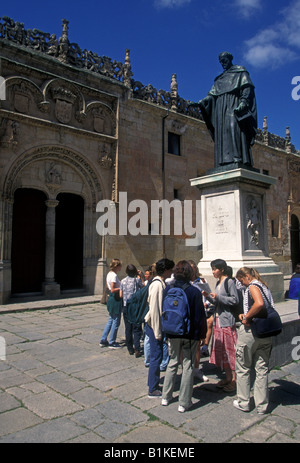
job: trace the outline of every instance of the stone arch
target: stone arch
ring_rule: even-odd
[[[6,175],[3,188],[3,203],[2,207],[3,225],[2,235],[4,244],[1,250],[1,258],[10,261],[11,253],[11,233],[13,209],[14,193],[18,188],[35,188],[44,192],[50,201],[55,200],[58,194],[62,192],[79,194],[84,200],[84,258],[89,259],[98,259],[101,255],[101,237],[95,232],[96,214],[96,205],[103,197],[103,188],[100,180],[92,165],[79,152],[57,145],[36,147],[24,152],[11,166]],[[52,179],[46,176],[52,168],[53,175]],[[61,167],[61,171],[57,170],[56,166]]]
[[[66,165],[75,171],[82,180],[82,184],[86,185],[86,190],[81,192],[90,208],[95,210],[97,202],[101,199],[103,188],[97,175],[94,169],[86,159],[80,154],[71,149],[56,145],[42,146],[30,149],[24,153],[13,163],[8,172],[4,183],[3,194],[5,199],[12,200],[15,189],[26,185],[26,176],[23,181],[20,177],[20,173],[25,171],[28,167],[38,163],[45,163],[44,179],[40,171],[38,181],[40,189],[46,192],[48,197],[54,197],[67,186],[60,183],[59,178],[60,172],[57,173],[57,179],[53,179],[47,178],[47,167],[46,163],[58,163]],[[52,166],[48,166],[50,170]]]

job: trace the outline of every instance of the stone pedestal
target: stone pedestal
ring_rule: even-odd
[[[211,270],[210,262],[217,258],[224,259],[233,269],[233,273],[243,266],[255,268],[259,272],[270,288],[275,301],[283,300],[284,294],[284,285],[283,276],[278,267],[268,255],[267,221],[266,204],[266,190],[275,183],[276,179],[253,170],[238,168],[232,170],[217,172],[201,177],[190,180],[191,186],[195,186],[201,190],[201,216],[203,248],[203,256],[198,266],[200,273],[208,279],[212,289],[216,286]]]

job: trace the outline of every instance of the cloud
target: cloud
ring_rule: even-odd
[[[184,5],[188,4],[192,1],[190,0],[155,0],[155,6],[159,8],[173,8],[180,7]]]
[[[275,69],[287,63],[299,59],[300,39],[300,0],[294,0],[285,8],[280,12],[282,19],[270,26],[264,29],[259,32],[245,43],[246,50],[245,53],[245,59],[252,65],[256,67],[263,68],[269,67]]]
[[[238,7],[239,11],[239,15],[240,14],[245,17],[249,17],[259,9],[261,8],[261,0],[235,0],[235,7]]]

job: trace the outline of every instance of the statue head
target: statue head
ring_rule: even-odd
[[[219,60],[223,68],[226,70],[230,68],[232,66],[233,56],[231,53],[227,52],[223,52],[219,54]]]

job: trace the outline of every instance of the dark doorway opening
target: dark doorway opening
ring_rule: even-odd
[[[77,195],[68,193],[60,193],[56,199],[60,202],[56,208],[56,221],[55,244],[55,281],[60,284],[61,290],[80,289],[83,287],[83,235],[84,213],[84,202],[83,198]]]
[[[294,273],[295,268],[298,263],[300,263],[300,233],[299,220],[297,216],[293,214],[291,217],[291,252],[292,270]]]
[[[12,285],[11,290],[12,294],[35,292],[41,292],[45,276],[45,228],[46,206],[45,202],[47,198],[43,192],[33,189],[19,189],[15,191],[14,199],[12,229],[12,252],[11,256],[12,270]]]

